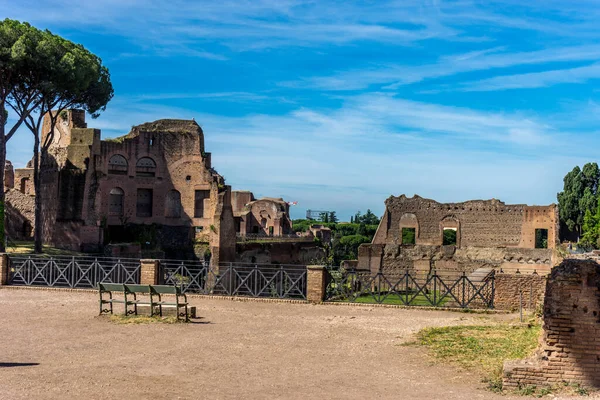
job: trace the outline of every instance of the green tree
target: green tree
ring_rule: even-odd
[[[339,246],[338,253],[339,261],[346,259],[356,259],[358,256],[358,248],[361,244],[365,243],[369,243],[372,241],[368,237],[361,235],[353,235],[349,236],[345,236],[339,239]]]
[[[29,94],[20,97],[21,112],[17,114],[13,126],[7,126],[9,114],[7,110],[11,108],[17,94],[16,89],[25,84],[42,84],[47,77],[48,67],[39,59],[38,54],[39,37],[41,32],[28,24],[6,19],[0,22],[0,226],[0,252],[5,251],[4,206],[5,197],[4,178],[4,169],[6,161],[6,142],[13,137],[20,126],[38,105],[39,98]]]
[[[363,217],[362,216],[361,222],[362,222],[368,225],[375,225],[379,224],[379,218],[374,214],[372,212],[369,208]]]
[[[29,113],[25,118],[25,123],[34,136],[34,153],[33,157],[35,198],[35,252],[42,252],[42,216],[39,165],[47,162],[48,149],[52,142],[56,123],[66,109],[79,108],[89,112],[95,119],[114,95],[108,69],[102,65],[102,60],[82,46],[69,41],[48,31],[35,30],[31,37],[31,41],[36,41],[36,61],[44,65],[39,77],[22,80],[14,91],[13,102],[9,104],[19,116],[27,112],[24,107],[26,98],[33,97],[37,102],[35,114]],[[44,126],[48,131],[41,133],[44,116],[48,116],[49,124]],[[44,142],[40,144],[40,137],[44,137]]]
[[[335,211],[331,211],[330,213],[329,211],[329,221],[327,222],[333,223],[337,223],[338,221],[338,217],[337,219],[336,213]]]
[[[586,210],[583,221],[581,243],[587,246],[597,248],[600,246],[600,197],[598,197],[596,207],[594,211]]]
[[[329,216],[328,212],[321,212],[319,215],[319,219],[321,222],[325,222],[325,223],[329,222]]]
[[[557,194],[559,209],[559,219],[562,225],[571,231],[581,235],[584,222],[584,218],[588,209],[591,213],[595,213],[598,193],[598,186],[600,178],[600,171],[597,163],[586,163],[582,170],[577,166],[564,177],[563,191]]]

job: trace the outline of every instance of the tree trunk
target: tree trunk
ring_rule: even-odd
[[[4,171],[6,160],[6,148],[5,125],[6,121],[5,121],[3,116],[0,116],[0,253],[4,253],[6,250],[5,218],[5,196],[4,175]],[[0,112],[4,112],[2,108],[0,108]]]
[[[40,163],[39,150],[40,144],[39,131],[34,134],[33,164],[34,166],[34,190],[35,194],[34,203],[34,216],[35,220],[34,235],[34,253],[42,253],[42,220],[41,203],[42,203],[40,186]]]

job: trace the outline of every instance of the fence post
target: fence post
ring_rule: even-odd
[[[9,272],[9,264],[8,255],[5,253],[0,253],[0,285],[6,285],[8,284]]]
[[[318,303],[322,302],[325,298],[327,272],[324,266],[313,265],[309,265],[307,268],[307,300],[313,303]]]
[[[149,259],[140,259],[140,285],[157,285],[158,283],[159,272],[160,264],[159,260]]]

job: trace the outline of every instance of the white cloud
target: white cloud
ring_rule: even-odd
[[[458,86],[458,90],[467,91],[489,91],[530,88],[541,88],[563,83],[584,83],[591,79],[600,78],[600,64],[593,64],[591,65],[573,68],[559,69],[539,72],[498,76],[481,80],[463,83]]]
[[[404,85],[421,82],[426,80],[456,75],[470,72],[502,69],[511,67],[529,65],[544,65],[549,63],[591,61],[600,60],[600,45],[589,45],[569,46],[525,52],[509,52],[499,47],[441,57],[437,63],[421,65],[397,65],[381,64],[353,70],[339,72],[330,76],[311,77],[296,81],[282,83],[282,86],[290,87],[335,90],[352,90],[365,89],[375,85],[379,85],[388,90],[395,90]]]

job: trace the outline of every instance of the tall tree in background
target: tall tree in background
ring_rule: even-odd
[[[593,215],[596,211],[598,192],[598,188],[600,177],[600,170],[597,163],[586,163],[582,170],[577,166],[564,177],[564,184],[563,191],[557,194],[559,209],[559,218],[562,225],[572,232],[577,233],[578,238],[583,232],[584,219],[587,212]]]
[[[82,109],[90,113],[94,119],[103,110],[114,94],[108,70],[99,58],[80,45],[73,43],[47,31],[38,31],[33,40],[37,40],[38,59],[45,67],[42,80],[23,80],[14,91],[13,100],[9,105],[20,117],[26,113],[25,105],[28,98],[32,97],[37,100],[36,114],[28,113],[24,121],[34,136],[33,162],[34,168],[35,208],[35,224],[34,235],[36,252],[42,252],[42,202],[39,166],[46,162],[48,150],[53,140],[54,132],[58,120],[66,109],[75,108]],[[43,126],[43,120],[47,114],[49,123]],[[41,136],[45,140],[40,143]],[[41,133],[42,128],[48,129]]]
[[[336,213],[335,211],[331,211],[330,213],[329,211],[329,218],[328,218],[330,223],[337,223],[338,221],[338,217],[337,219]]]
[[[24,121],[39,105],[39,98],[32,95],[23,95],[20,99],[22,112],[18,113],[13,126],[7,126],[9,114],[7,110],[14,100],[17,88],[32,84],[39,85],[44,82],[48,71],[47,67],[39,57],[39,39],[41,32],[28,24],[6,19],[0,22],[0,252],[4,252],[6,244],[5,227],[5,199],[4,170],[6,162],[6,144],[13,136]]]

